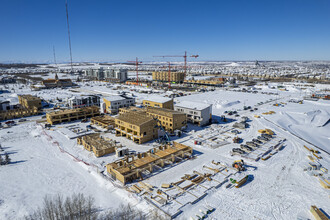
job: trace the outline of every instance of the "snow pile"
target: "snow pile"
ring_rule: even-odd
[[[240,66],[240,64],[233,62],[230,64],[224,65],[230,67],[235,67]]]
[[[323,110],[308,111],[310,112],[305,113],[307,117],[306,122],[307,123],[312,125],[316,127],[321,127],[326,125],[330,120],[330,115],[327,111],[322,109]]]
[[[224,101],[223,101],[219,103],[216,103],[215,106],[217,109],[225,108],[230,107],[234,105],[238,104],[241,102],[238,100],[229,102],[228,100]]]

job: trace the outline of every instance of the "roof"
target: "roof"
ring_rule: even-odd
[[[147,110],[148,113],[152,113],[157,114],[164,116],[168,116],[167,117],[175,115],[184,115],[184,113],[169,109],[161,108],[152,107],[148,107]]]
[[[150,116],[147,115],[146,112],[138,111],[130,111],[126,113],[118,116],[117,119],[131,124],[139,126],[147,122],[154,121],[154,119]]]
[[[106,99],[108,101],[118,101],[127,99],[123,97],[118,95],[113,95],[115,96],[108,96],[103,98]]]
[[[212,106],[211,104],[202,103],[198,102],[186,101],[182,101],[180,103],[176,103],[175,106],[175,107],[179,107],[198,110],[203,110]]]
[[[165,103],[171,101],[172,99],[160,96],[152,95],[154,96],[150,96],[144,99],[146,101],[150,101],[160,103]]]

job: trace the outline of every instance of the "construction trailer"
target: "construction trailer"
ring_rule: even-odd
[[[108,115],[102,115],[104,116],[100,116],[92,117],[91,120],[91,124],[96,125],[109,130],[110,129],[114,129],[115,127],[115,118],[112,117]]]
[[[136,156],[132,155],[128,156],[123,159],[114,162],[106,165],[108,174],[109,173],[112,178],[118,180],[124,184],[130,183],[138,179],[143,179],[143,172],[146,171],[152,173],[155,167],[159,168],[163,168],[167,163],[174,163],[178,160],[183,160],[183,159],[192,155],[193,151],[191,147],[175,142],[174,141],[173,145],[165,145],[150,149],[149,151],[142,153],[138,153]]]
[[[130,97],[115,95],[117,96],[112,96],[104,97],[103,100],[105,104],[105,109],[102,110],[110,114],[116,114],[118,113],[120,108],[134,106],[135,102],[135,99]]]
[[[103,138],[99,133],[92,133],[94,134],[90,134],[83,136],[77,138],[77,142],[79,145],[83,145],[86,150],[94,152],[94,154],[96,157],[100,157],[105,155],[113,153],[116,151],[116,146],[117,148],[115,141],[108,139]]]
[[[150,141],[156,138],[158,138],[158,129],[156,128],[157,122],[152,117],[147,115],[146,112],[142,111],[130,111],[126,113],[119,115],[115,120],[115,125],[116,135],[118,136],[122,136],[132,140],[136,143],[141,144],[145,142]]]
[[[74,109],[70,109],[57,111],[51,112],[46,114],[47,122],[52,125],[61,123],[65,122],[76,121],[74,120],[84,119],[92,117],[99,116],[100,114],[100,108],[96,106],[92,106],[90,107],[86,107]]]
[[[153,81],[170,82],[182,83],[184,80],[185,73],[181,72],[167,72],[161,71],[163,72],[153,72],[152,75],[152,79]]]
[[[142,101],[142,104],[145,106],[156,107],[161,108],[174,109],[173,101],[174,100],[169,98],[158,96],[151,96]]]
[[[33,107],[31,108],[21,108],[9,110],[4,111],[0,111],[0,120],[6,120],[25,117],[36,115],[38,115],[40,113],[37,107]]]
[[[35,107],[39,110],[43,107],[42,106],[41,99],[38,97],[30,95],[18,95],[18,98],[19,102],[23,108],[27,109],[31,109]]]

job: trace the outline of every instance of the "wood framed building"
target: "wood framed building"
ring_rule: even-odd
[[[6,120],[25,117],[36,115],[38,115],[40,113],[38,109],[39,108],[33,107],[31,108],[21,108],[8,110],[4,111],[0,111],[0,120]]]
[[[100,111],[99,107],[95,106],[90,106],[92,107],[86,107],[74,109],[70,109],[58,111],[51,112],[46,114],[47,122],[52,125],[55,124],[66,122],[74,121],[75,120],[84,119],[100,115]]]
[[[115,125],[116,135],[119,136],[123,136],[128,138],[139,144],[152,140],[158,137],[158,130],[156,127],[157,122],[152,117],[147,115],[145,112],[141,111],[130,111],[126,113],[118,116],[115,120]]]
[[[187,125],[187,117],[185,113],[180,112],[164,108],[161,108],[147,107],[146,114],[153,117],[153,118],[157,118],[157,119],[162,127],[167,131],[171,132],[172,133],[176,130],[180,130]]]
[[[134,155],[128,156],[123,159],[114,162],[106,165],[107,171],[114,179],[118,180],[124,184],[130,183],[138,179],[143,179],[143,172],[147,171],[151,173],[153,172],[155,166],[163,168],[166,164],[172,164],[178,161],[182,161],[183,159],[192,155],[193,151],[191,147],[175,142],[174,141],[173,145],[166,145],[155,148],[153,148],[148,151],[143,153],[138,153],[135,157]]]
[[[154,107],[163,108],[172,109],[172,111],[174,106],[173,103],[173,99],[168,98],[159,96],[151,96],[142,101],[142,103],[143,105],[149,107],[147,106]]]
[[[27,109],[32,108],[36,107],[39,111],[42,107],[41,99],[38,97],[34,96],[27,94],[29,95],[18,95],[19,103],[20,103],[22,107]]]
[[[91,151],[93,152],[96,157],[100,157],[111,153],[114,153],[116,149],[116,146],[115,141],[109,140],[108,141],[103,138],[99,133],[93,133],[95,134],[91,134],[80,137],[77,138],[77,142],[79,145],[83,145],[86,150]]]
[[[100,116],[92,117],[91,120],[91,124],[98,125],[96,126],[101,126],[102,128],[109,129],[113,129],[115,126],[115,118],[112,117],[108,115],[102,115],[104,116]]]

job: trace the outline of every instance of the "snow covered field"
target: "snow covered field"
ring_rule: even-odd
[[[215,181],[206,181],[190,192],[195,195],[207,194],[196,203],[183,206],[173,202],[160,208],[171,214],[179,209],[183,211],[177,218],[186,219],[199,213],[199,209],[207,205],[215,208],[214,212],[208,215],[208,219],[312,219],[309,209],[311,205],[316,205],[329,214],[330,208],[329,190],[322,188],[317,178],[309,175],[303,171],[310,161],[307,157],[310,153],[302,146],[312,147],[305,140],[330,153],[330,101],[306,101],[302,104],[288,102],[291,98],[302,99],[303,93],[298,87],[292,87],[286,91],[280,91],[269,86],[255,86],[260,89],[258,94],[242,92],[228,91],[222,89],[203,93],[193,92],[189,95],[175,98],[176,103],[186,100],[213,105],[213,119],[217,121],[227,111],[237,110],[240,117],[225,116],[238,121],[243,116],[250,118],[249,127],[241,131],[240,137],[247,141],[257,137],[259,129],[269,128],[273,130],[278,138],[285,138],[284,148],[267,160],[254,161],[247,159],[248,171],[233,176],[238,179],[249,174],[249,182],[240,188],[226,188],[225,184],[217,188],[213,187]],[[29,117],[27,122],[5,129],[0,130],[0,142],[5,152],[9,154],[12,160],[11,164],[0,167],[0,219],[18,219],[30,213],[42,204],[43,197],[48,194],[53,195],[59,194],[66,195],[80,192],[94,197],[97,205],[102,210],[118,207],[122,203],[130,203],[139,209],[146,211],[152,207],[140,197],[113,183],[102,175],[106,164],[118,159],[112,155],[97,158],[92,154],[76,143],[76,139],[69,139],[59,131],[62,127],[80,122],[57,125],[51,130],[45,130],[36,121],[40,116]],[[184,161],[147,178],[143,181],[159,188],[161,184],[179,181],[186,174],[191,174],[195,171],[202,172],[211,172],[204,169],[203,165],[212,166],[212,160],[230,164],[241,156],[232,157],[229,153],[233,147],[240,147],[232,142],[233,134],[227,130],[232,128],[232,122],[225,124],[215,124],[202,128],[189,125],[188,132],[179,137],[172,138],[176,141],[192,147],[195,151],[196,159]],[[91,83],[73,91],[57,89],[38,91],[31,91],[26,88],[15,88],[15,94],[27,93],[39,96],[47,100],[57,98],[66,98],[78,92],[107,95],[118,94],[119,90],[106,86],[106,83]],[[107,137],[114,139],[132,151],[143,152],[153,147],[153,141],[140,146],[127,139],[106,132]],[[218,138],[231,143],[215,148],[204,145],[195,145],[194,140],[198,137],[202,138],[214,133]],[[156,94],[140,93],[132,90],[136,88],[127,86],[122,90],[133,94],[139,104],[144,98]],[[321,150],[322,159],[318,161],[330,170],[330,155]],[[189,193],[185,193],[177,199],[184,204],[197,199]],[[9,92],[0,95],[6,99],[17,102],[17,95]],[[251,106],[259,109],[253,112],[243,110],[243,106]],[[216,174],[213,179],[221,181],[225,178],[220,174]],[[278,95],[261,94],[261,91],[278,93]],[[276,114],[268,115],[261,114],[272,110]],[[159,96],[165,96],[165,91],[159,91]],[[272,105],[283,102],[280,106]],[[260,119],[253,116],[259,115]]]

